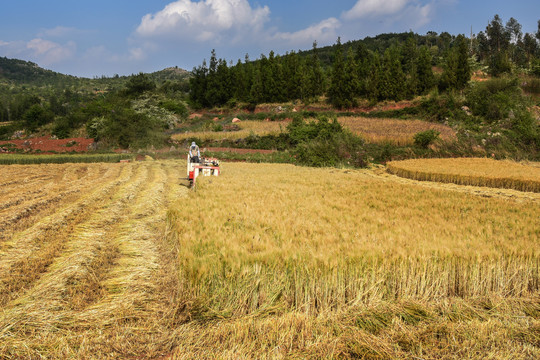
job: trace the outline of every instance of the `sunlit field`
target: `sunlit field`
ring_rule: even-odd
[[[165,352],[174,307],[171,302],[178,290],[175,260],[165,242],[167,206],[186,193],[187,189],[179,184],[186,168],[173,162],[143,162],[119,164],[53,164],[0,166],[0,358],[30,359],[35,358],[109,358],[154,357]]]
[[[539,197],[523,197],[520,201],[499,197],[486,198],[459,191],[445,184],[435,185],[378,174],[375,170],[320,169],[271,164],[223,163],[221,177],[200,177],[195,191],[185,188],[185,161],[169,160],[119,164],[2,165],[0,175],[0,358],[150,358],[197,359],[366,358],[530,359],[540,357],[540,258]]]
[[[460,184],[465,185],[486,186],[500,188],[507,188],[525,191],[540,192],[540,167],[538,163],[520,163],[512,161],[498,161],[486,158],[453,158],[449,159],[415,159],[387,163],[388,170],[392,173],[400,176],[417,180],[425,180]]]
[[[432,129],[440,132],[440,138],[446,141],[451,141],[457,139],[453,129],[446,125],[417,120],[404,120],[385,118],[344,117],[340,117],[338,120],[342,125],[350,130],[354,133],[361,136],[371,143],[380,143],[389,142],[398,145],[411,145],[414,141],[414,136],[416,133]]]
[[[178,249],[178,263],[184,288],[192,299],[191,317],[201,322],[185,326],[200,334],[187,335],[199,348],[182,345],[176,354],[180,357],[186,353],[234,358],[233,351],[248,357],[257,357],[262,345],[264,357],[291,356],[321,358],[365,356],[369,358],[410,357],[484,358],[488,352],[496,358],[525,358],[540,354],[537,345],[540,309],[538,294],[540,256],[538,219],[540,208],[538,201],[518,203],[502,199],[487,199],[444,189],[428,189],[419,184],[405,185],[375,177],[368,171],[318,169],[279,165],[225,164],[221,178],[203,178],[196,192],[189,193],[189,201],[178,202],[169,213]],[[211,327],[199,325],[209,322]]]
[[[219,140],[235,140],[244,138],[252,134],[261,136],[266,135],[275,135],[286,130],[287,125],[291,122],[287,121],[260,121],[249,120],[238,123],[240,130],[235,131],[208,131],[188,132],[172,135],[173,140],[182,141],[191,138],[196,138],[204,141]]]

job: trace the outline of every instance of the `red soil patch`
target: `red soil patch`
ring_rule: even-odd
[[[90,150],[90,145],[95,142],[93,139],[79,138],[57,139],[52,139],[46,136],[40,137],[25,139],[18,139],[14,140],[0,141],[0,147],[7,149],[13,148],[13,146],[9,147],[4,145],[13,144],[17,149],[21,149],[27,152],[55,152],[59,153],[66,152],[86,152]]]

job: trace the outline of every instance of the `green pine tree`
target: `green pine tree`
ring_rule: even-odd
[[[432,69],[432,58],[431,54],[426,46],[422,46],[419,50],[417,62],[416,66],[417,76],[417,94],[424,94],[433,88],[435,84],[435,78]]]
[[[339,109],[353,106],[356,89],[356,85],[351,78],[351,74],[347,74],[347,71],[353,70],[354,74],[354,58],[350,52],[346,62],[343,53],[343,48],[339,37],[336,44],[334,47],[334,58],[330,88],[329,87],[328,95],[330,103],[335,107]]]

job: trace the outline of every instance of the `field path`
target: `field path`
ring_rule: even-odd
[[[388,182],[394,182],[402,184],[408,184],[415,185],[432,189],[460,192],[482,197],[491,198],[501,198],[521,202],[540,202],[540,193],[526,192],[516,190],[500,188],[481,187],[477,186],[461,185],[450,183],[446,183],[414,180],[401,177],[388,173],[383,165],[366,170],[360,170],[361,174]]]
[[[177,281],[176,270],[171,261],[174,255],[166,245],[166,221],[168,205],[187,195],[188,189],[181,185],[184,167],[175,161],[159,162],[152,161],[111,167],[100,186],[79,190],[84,194],[67,206],[58,208],[53,214],[42,218],[30,227],[11,236],[0,246],[0,357],[16,354],[31,357],[39,356],[41,349],[52,346],[63,355],[100,354],[101,347],[110,349],[112,341],[119,354],[126,356],[136,355],[158,356],[170,338],[160,330],[160,325],[171,320],[165,314],[169,313],[176,288],[170,285]],[[71,169],[61,174],[63,182],[77,184],[91,175],[82,175],[86,170]],[[23,348],[19,346],[25,338],[27,343]]]

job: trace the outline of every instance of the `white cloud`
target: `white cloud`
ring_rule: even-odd
[[[29,41],[14,41],[10,42],[0,41],[0,55],[16,58],[27,59],[36,62],[41,65],[46,66],[63,62],[71,59],[74,57],[77,47],[75,42],[71,41],[64,44],[61,44],[40,38],[36,38]]]
[[[353,20],[375,15],[384,15],[395,14],[402,10],[412,0],[358,0],[356,4],[353,7],[353,8],[347,11],[343,14],[343,18],[349,20]]]
[[[187,0],[179,0],[169,4],[162,10],[154,14],[148,14],[143,17],[136,31],[138,35],[145,37],[165,36],[182,39],[191,39],[199,41],[219,40],[224,32],[233,38],[252,36],[263,28],[264,23],[268,21],[270,12],[268,6],[252,8],[247,0],[202,0],[198,2]]]
[[[64,61],[73,57],[76,49],[76,44],[71,41],[63,45],[47,40],[37,38],[30,41],[26,44],[26,48],[30,51],[34,58],[39,59],[40,63],[45,65],[49,65],[60,62]]]
[[[426,5],[417,7],[415,12],[416,16],[415,28],[416,27],[420,27],[430,22],[432,18],[434,10],[434,5],[431,3]]]
[[[288,32],[283,33],[279,32],[270,37],[274,40],[286,41],[289,45],[306,45],[316,40],[321,42],[332,41],[337,38],[337,29],[341,26],[341,22],[335,18],[330,18],[322,21],[305,29],[297,31],[292,33]]]
[[[456,0],[358,0],[354,6],[349,10],[342,13],[341,17],[344,34],[346,39],[357,39],[367,35],[372,36],[383,33],[392,32],[401,32],[410,30],[417,31],[421,30],[423,26],[432,22],[436,15],[437,9],[453,4]]]
[[[144,50],[142,48],[138,47],[139,48],[134,48],[130,49],[129,61],[130,60],[138,61],[146,58],[146,54]]]
[[[37,36],[42,38],[47,37],[57,37],[72,36],[73,34],[82,32],[82,31],[75,28],[69,27],[57,26],[57,27],[50,29],[44,29],[39,32]]]

